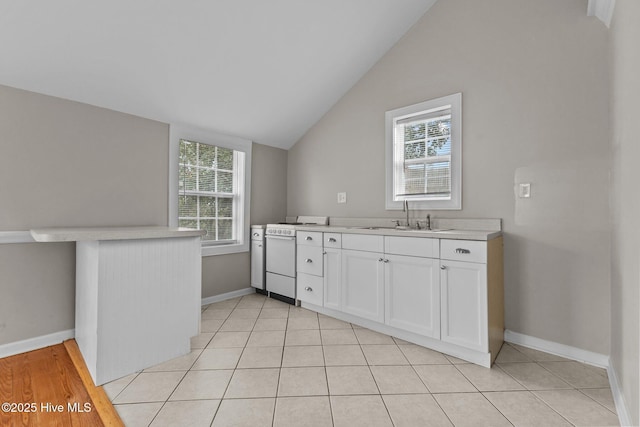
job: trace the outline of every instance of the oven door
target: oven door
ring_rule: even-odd
[[[273,236],[267,236],[266,265],[266,271],[273,273],[291,277],[295,277],[296,247],[296,242],[295,237]]]

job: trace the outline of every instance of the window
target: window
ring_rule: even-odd
[[[404,200],[413,202],[412,207],[419,209],[461,209],[461,93],[433,100],[386,112],[386,209],[402,209]]]
[[[203,255],[210,255],[248,251],[249,221],[248,217],[251,150],[251,142],[244,140],[171,126],[171,156],[172,172],[170,176],[170,225],[206,230],[207,234],[203,238]]]

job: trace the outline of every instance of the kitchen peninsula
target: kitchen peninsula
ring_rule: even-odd
[[[201,290],[201,237],[205,231],[168,227],[148,226],[141,227],[56,228],[31,230],[31,234],[37,242],[76,242],[76,282],[75,337],[94,382],[99,385],[189,352],[191,337],[199,333]]]

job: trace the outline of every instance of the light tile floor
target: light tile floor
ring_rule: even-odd
[[[530,349],[505,343],[493,368],[488,369],[360,327],[254,294],[202,307],[202,334],[192,339],[192,353],[107,384],[103,387],[127,426],[336,426],[546,426],[619,426],[605,370]]]

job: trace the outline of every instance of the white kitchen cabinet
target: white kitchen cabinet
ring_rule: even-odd
[[[299,276],[305,279],[305,286],[298,286],[299,299],[314,310],[425,346],[487,367],[491,366],[502,345],[504,332],[503,237],[487,240],[441,239],[430,237],[408,237],[393,235],[338,233],[324,233],[322,237],[322,271],[312,268],[317,262],[318,235],[298,236],[298,270]],[[318,283],[322,283],[322,290],[318,293]]]
[[[296,283],[296,298],[301,301],[316,305],[322,305],[323,299],[323,263],[322,232],[301,232],[297,233],[296,258],[296,270],[297,274]]]
[[[325,246],[324,253],[324,270],[323,274],[324,290],[324,307],[336,310],[342,310],[342,285],[341,287],[342,279],[341,274],[342,270],[341,266],[342,262],[342,250],[338,248]]]
[[[265,258],[264,245],[263,241],[259,240],[251,240],[251,286],[255,288],[261,289],[265,288],[264,284]]]
[[[440,273],[442,323],[441,328],[441,340],[482,352],[488,352],[487,308],[487,271],[486,264],[446,260],[442,260]]]
[[[441,239],[441,340],[450,343],[473,350],[490,354],[490,364],[494,361],[503,343],[504,329],[503,249],[503,237],[484,242],[447,239]]]
[[[297,273],[304,273],[318,276],[322,276],[323,272],[323,251],[322,247],[304,245],[299,243],[297,246],[297,253],[296,257],[297,261]]]
[[[433,338],[440,339],[440,285],[439,260],[437,259],[385,254],[384,268],[385,272],[385,323],[391,326]]]
[[[342,311],[360,317],[379,322],[384,322],[384,267],[382,253],[342,249],[342,272],[341,276],[342,292]],[[343,237],[343,246],[345,241]]]
[[[304,273],[298,273],[296,280],[297,292],[297,297],[300,301],[304,301],[316,305],[322,305],[323,297],[323,278],[318,276]]]

